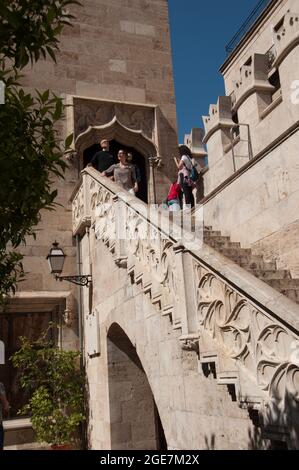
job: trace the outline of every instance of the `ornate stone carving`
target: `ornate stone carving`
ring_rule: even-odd
[[[105,188],[98,183],[91,182],[90,186],[91,200],[91,215],[92,219],[95,223],[96,237],[101,240],[109,247],[113,248],[115,244],[116,235],[115,214],[115,205],[113,202],[113,194]]]
[[[154,124],[154,116],[153,109],[149,108],[132,106],[133,105],[115,104],[115,115],[121,124],[133,130],[142,130],[147,137],[151,139],[153,138]]]
[[[81,185],[75,197],[72,202],[72,214],[73,232],[75,233],[82,222],[84,218],[85,214],[85,210],[84,191],[84,187],[85,186]]]
[[[299,401],[299,363],[295,363],[294,344],[297,344],[296,337],[284,326],[275,321],[266,313],[252,305],[248,300],[210,272],[196,263],[194,267],[197,280],[197,295],[198,321],[201,329],[210,334],[226,351],[228,356],[243,364],[255,377],[258,384],[261,389],[268,392],[271,399],[282,400],[290,391],[295,400]]]
[[[108,123],[112,120],[115,114],[114,105],[113,103],[107,102],[99,103],[99,101],[95,100],[76,98],[74,101],[74,111],[75,133],[75,138],[80,134],[86,130],[89,126],[100,125]]]
[[[154,130],[155,120],[154,112],[153,108],[136,105],[126,104],[79,98],[74,98],[74,105],[75,138],[91,126],[98,126],[107,124],[112,121],[114,117],[123,125],[133,130],[141,130],[148,138],[152,139]]]

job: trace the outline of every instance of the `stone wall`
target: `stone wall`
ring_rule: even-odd
[[[173,154],[176,144],[176,113],[174,93],[168,19],[168,6],[166,0],[131,0],[82,0],[82,6],[72,6],[72,12],[76,17],[72,27],[65,28],[60,39],[60,51],[57,55],[57,65],[50,59],[39,61],[33,68],[27,67],[23,83],[30,90],[38,89],[43,90],[48,88],[63,97],[79,96],[89,100],[103,100],[122,103],[159,106],[157,121],[159,132],[159,149],[165,161],[164,171],[157,171],[156,178],[157,187],[161,189],[159,197],[165,196],[166,187],[171,170],[168,157]],[[36,240],[29,238],[26,245],[23,249],[26,280],[19,285],[19,290],[31,292],[38,291],[67,292],[76,295],[78,289],[65,282],[57,283],[49,273],[46,257],[53,243],[56,239],[67,255],[63,275],[75,274],[79,269],[76,263],[76,249],[71,230],[71,211],[69,200],[79,177],[77,161],[71,160],[64,181],[55,182],[54,186],[58,189],[57,205],[54,212],[43,212],[41,222],[38,227]],[[72,121],[69,111],[66,120],[62,124],[63,137],[79,128],[82,123]]]
[[[297,209],[298,203],[298,174],[297,151],[299,143],[299,106],[294,89],[294,85],[298,79],[299,55],[299,12],[297,2],[292,0],[280,0],[272,3],[272,7],[259,26],[253,30],[222,67],[227,96],[219,98],[217,105],[211,105],[209,115],[204,117],[209,163],[209,169],[204,176],[205,197],[204,201],[205,223],[220,231],[225,235],[230,235],[233,241],[240,241],[244,247],[255,247],[260,251],[266,250],[266,254],[270,259],[278,261],[278,267],[291,269],[294,276],[298,276],[299,254],[296,242],[298,221]],[[239,134],[230,132],[237,115],[240,125]],[[272,79],[274,73],[279,74],[280,88],[275,89]],[[251,147],[248,143],[250,137]]]
[[[242,173],[233,181],[204,203],[204,220],[206,225],[212,225],[214,230],[220,230],[222,234],[231,236],[232,241],[239,241],[243,247],[252,247],[256,246],[270,259],[278,260],[278,268],[286,268],[292,270],[294,277],[298,277],[299,267],[299,256],[296,235],[299,227],[298,210],[298,202],[299,194],[298,190],[299,170],[297,159],[299,136],[297,132],[268,155]],[[263,248],[267,248],[265,253]]]

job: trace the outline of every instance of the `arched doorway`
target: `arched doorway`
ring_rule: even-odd
[[[147,450],[167,450],[167,445],[163,429],[159,415],[147,377],[134,347],[125,333],[117,324],[113,324],[108,331],[107,340],[107,352],[109,395],[111,438],[111,450],[136,450],[140,449]]]
[[[115,157],[115,163],[118,163],[117,156],[119,150],[123,149],[132,154],[133,157],[132,164],[137,165],[140,171],[141,178],[141,182],[139,184],[139,190],[137,194],[136,193],[137,197],[146,203],[148,202],[148,178],[146,165],[146,161],[143,155],[139,151],[132,147],[125,145],[114,139],[110,141],[110,153]],[[96,143],[83,150],[83,168],[85,168],[90,162],[95,153],[101,150],[100,144]]]
[[[75,146],[78,157],[77,163],[78,165],[78,174],[90,160],[95,152],[99,149],[98,142],[105,138],[111,142],[111,149],[116,156],[118,148],[125,148],[133,154],[134,162],[139,165],[144,183],[140,185],[141,189],[138,195],[145,203],[153,199],[152,189],[153,183],[149,165],[149,157],[158,156],[158,150],[154,142],[144,135],[142,131],[128,128],[122,124],[114,117],[111,122],[100,126],[91,126],[79,135],[76,139]]]

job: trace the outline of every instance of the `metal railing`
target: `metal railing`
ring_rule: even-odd
[[[236,47],[241,41],[245,35],[250,29],[261,14],[265,9],[273,0],[259,0],[259,2],[240,28],[231,40],[226,46],[226,51],[227,55],[230,55]]]
[[[236,124],[231,128],[230,133],[230,135],[232,154],[233,167],[234,173],[237,171],[236,160],[236,158],[245,158],[249,160],[251,160],[253,157],[252,141],[251,140],[250,128],[248,124],[238,123],[240,124]],[[238,139],[238,143],[241,142],[246,142],[248,145],[248,154],[244,155],[236,155],[234,145],[235,147],[234,136],[235,132],[236,134],[236,129],[239,132],[237,133]],[[247,131],[247,139],[241,139],[241,134],[240,129],[241,127],[245,127]]]

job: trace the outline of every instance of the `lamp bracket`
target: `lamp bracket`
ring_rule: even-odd
[[[67,281],[75,284],[81,286],[85,286],[89,287],[92,282],[92,276],[90,275],[80,275],[66,276],[62,276],[56,275],[55,278],[61,282],[62,281]]]

